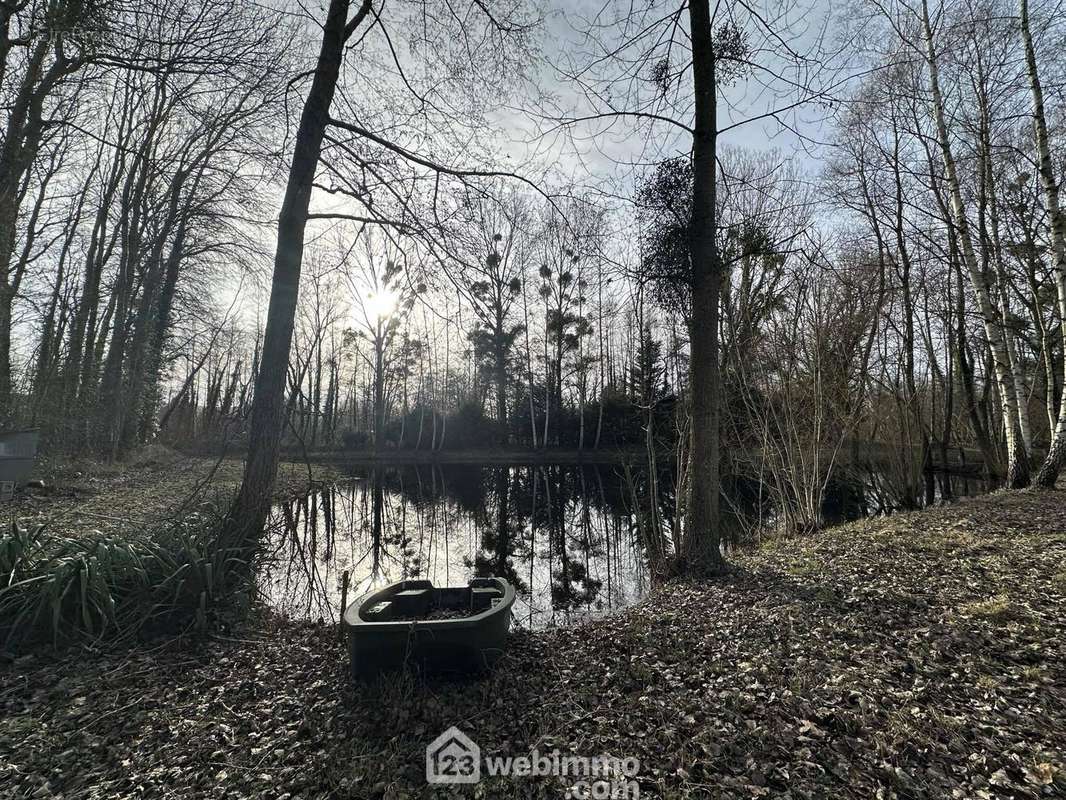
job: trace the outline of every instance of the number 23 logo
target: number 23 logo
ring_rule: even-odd
[[[441,755],[441,763],[440,774],[451,776],[468,776],[473,774],[475,767],[474,757],[470,754],[457,755],[447,754]]]

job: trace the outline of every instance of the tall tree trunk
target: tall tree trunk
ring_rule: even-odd
[[[159,391],[163,365],[163,352],[170,329],[173,305],[181,269],[187,226],[186,220],[181,220],[168,256],[165,273],[155,309],[155,317],[142,368],[135,374],[130,396],[133,410],[126,416],[130,430],[125,434],[128,443],[137,438],[146,442],[154,430],[160,395]]]
[[[719,528],[720,457],[719,453],[720,379],[718,355],[719,303],[722,279],[722,266],[716,243],[716,146],[717,142],[716,97],[716,67],[708,0],[690,0],[689,7],[693,63],[694,104],[692,213],[689,232],[690,242],[692,304],[689,325],[691,355],[689,380],[692,418],[690,435],[687,502],[685,510],[682,567],[687,572],[695,574],[713,574],[723,569]]]
[[[508,444],[507,395],[507,352],[506,345],[507,339],[506,322],[504,318],[502,300],[498,296],[495,305],[495,313],[494,328],[492,332],[494,347],[494,368],[497,432],[498,443],[502,448]]]
[[[61,42],[65,38],[60,30],[41,36],[29,51],[26,61],[25,74],[7,110],[7,121],[0,144],[0,425],[10,425],[12,421],[11,329],[14,298],[18,292],[18,278],[11,275],[11,263],[15,253],[24,178],[37,156],[44,131],[44,101],[62,78],[78,67],[77,63],[62,56]],[[76,24],[79,4],[72,4],[70,8],[55,9],[59,27],[68,22]],[[57,56],[48,68],[43,67],[48,56],[53,50]]]
[[[384,449],[385,417],[384,387],[385,379],[384,350],[385,346],[384,341],[383,323],[379,317],[376,335],[373,341],[374,350],[373,401],[374,426],[373,433],[373,452],[378,453]]]
[[[1033,101],[1034,130],[1038,152],[1038,165],[1047,202],[1054,260],[1054,271],[1063,341],[1062,361],[1066,367],[1066,221],[1061,210],[1058,184],[1055,176],[1049,142],[1042,88],[1037,67],[1030,27],[1028,0],[1020,0],[1021,31],[1023,40],[1028,75]],[[1060,402],[1057,422],[1048,454],[1036,477],[1036,486],[1053,489],[1066,456],[1066,379],[1064,379],[1062,398]]]
[[[240,540],[259,535],[267,519],[278,463],[285,408],[284,398],[286,369],[291,345],[302,264],[304,239],[312,188],[347,41],[370,11],[371,0],[364,1],[352,20],[348,22],[349,0],[331,0],[323,30],[323,37],[314,78],[301,115],[285,194],[279,217],[276,252],[261,363],[256,379],[249,438],[249,448],[242,483],[227,522],[227,532]]]
[[[508,428],[507,411],[506,388],[507,384],[506,361],[502,352],[498,357],[495,373],[496,415],[498,434],[498,443],[502,446],[506,446],[508,442]]]
[[[55,278],[44,321],[33,386],[34,399],[33,422],[36,426],[47,394],[46,422],[50,433],[55,433],[62,401],[56,396],[55,378],[60,357],[65,309],[60,308],[61,299],[66,305],[66,298],[62,296],[66,290],[67,276],[67,263],[77,235],[90,185],[96,173],[98,164],[93,166],[76,200],[72,205],[70,217],[57,262]]]
[[[81,290],[71,324],[62,376],[62,406],[68,415],[80,413],[75,407],[81,393],[84,361],[87,353],[91,350],[93,333],[99,301],[104,264],[110,252],[108,232],[108,214],[120,183],[124,165],[116,155],[116,162],[103,190],[96,214],[85,258]]]
[[[921,398],[917,390],[915,359],[915,322],[916,312],[912,287],[912,262],[904,231],[904,189],[902,181],[900,158],[900,137],[897,122],[893,115],[893,151],[892,168],[895,193],[894,202],[894,228],[897,254],[896,263],[901,283],[903,315],[904,383],[904,397],[906,412],[915,427],[920,438],[921,475],[925,482],[925,505],[931,505],[934,500],[934,495],[931,445],[928,426],[924,417]],[[917,507],[919,498],[918,487],[911,484],[911,475],[908,468],[906,475],[906,504]],[[902,443],[908,453],[913,437],[905,434]]]
[[[999,219],[992,151],[992,110],[987,91],[982,61],[978,56],[977,63],[979,78],[977,91],[979,108],[978,121],[979,138],[978,157],[978,172],[979,184],[978,197],[979,233],[983,247],[982,269],[985,274],[996,274],[999,285],[999,313],[1017,401],[1019,431],[1027,453],[1031,450],[1032,440],[1028,409],[1028,394],[1017,349],[1016,335],[1012,328],[1012,314],[1010,302],[1011,288],[1003,262],[1003,252],[999,232]]]
[[[318,441],[320,421],[320,416],[322,412],[322,342],[323,336],[320,330],[315,342],[314,352],[315,366],[311,387],[310,405],[312,414],[310,444],[314,447]]]
[[[976,257],[957,171],[946,124],[943,95],[940,88],[938,58],[934,45],[927,0],[922,1],[922,23],[938,141],[943,159],[952,208],[961,246],[964,263],[968,271],[993,357],[995,374],[1000,395],[1007,452],[1007,487],[1022,488],[1028,485],[1030,479],[1028,457],[1022,440],[1018,422],[1018,400],[1003,331],[998,324],[986,281]]]
[[[533,449],[537,449],[538,445],[534,398],[534,379],[532,361],[528,304],[528,300],[525,283],[523,283],[522,290],[523,301],[526,371],[530,420],[531,442]]]

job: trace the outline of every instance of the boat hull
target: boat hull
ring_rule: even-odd
[[[424,672],[470,674],[489,670],[506,649],[514,599],[514,588],[502,578],[476,578],[466,587],[435,588],[427,579],[402,581],[359,598],[346,609],[343,621],[346,629],[353,679],[366,680],[383,673],[412,667]],[[452,618],[425,619],[426,614],[466,614]]]

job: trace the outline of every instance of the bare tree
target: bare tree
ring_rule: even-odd
[[[284,410],[284,370],[291,342],[305,235],[313,187],[342,197],[356,209],[315,214],[315,218],[369,222],[395,230],[405,229],[411,217],[388,216],[390,206],[401,214],[410,209],[411,185],[425,186],[422,176],[427,172],[437,178],[430,187],[430,215],[435,210],[441,178],[499,177],[507,171],[473,169],[451,164],[413,142],[395,141],[391,125],[374,126],[380,119],[365,120],[360,103],[341,92],[342,104],[355,122],[331,114],[347,44],[354,41],[367,56],[367,63],[385,64],[423,111],[451,125],[460,125],[464,116],[458,107],[445,107],[442,89],[485,74],[502,86],[507,77],[505,44],[525,34],[529,26],[519,20],[518,9],[497,17],[481,3],[471,3],[470,16],[463,20],[449,7],[438,17],[429,5],[417,10],[423,39],[421,57],[446,59],[453,56],[453,42],[477,42],[499,60],[490,65],[469,63],[466,71],[445,71],[426,80],[424,90],[416,89],[394,42],[390,23],[374,0],[364,0],[354,11],[348,0],[331,0],[322,30],[318,61],[297,129],[286,191],[278,223],[278,240],[261,366],[256,382],[247,461],[241,488],[229,516],[228,528],[240,538],[260,532],[268,513],[271,489],[276,473]],[[350,167],[342,170],[340,160],[327,162],[323,182],[318,181],[323,142]],[[403,165],[419,174],[399,178],[381,172],[382,163]],[[462,58],[469,62],[471,50],[460,48]],[[382,107],[390,108],[394,99],[390,95]],[[350,67],[357,72],[362,66],[357,60]],[[374,81],[366,81],[360,87],[373,88]],[[439,78],[450,74],[453,80],[440,82]]]
[[[1020,29],[1024,50],[1027,76],[1032,96],[1032,110],[1038,169],[1045,194],[1049,224],[1056,293],[1058,301],[1060,328],[1063,338],[1062,357],[1066,366],[1066,219],[1060,206],[1059,186],[1051,153],[1042,84],[1037,64],[1031,29],[1028,0],[1020,0]],[[1037,475],[1036,485],[1043,488],[1053,488],[1066,456],[1066,379],[1064,381],[1058,416],[1047,456]]]

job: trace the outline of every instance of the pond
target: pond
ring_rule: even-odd
[[[259,590],[271,607],[290,618],[335,621],[340,611],[342,575],[350,574],[349,600],[395,580],[426,577],[437,585],[464,585],[473,575],[505,576],[516,588],[515,621],[530,629],[569,624],[620,610],[642,598],[651,584],[641,542],[651,524],[669,532],[675,507],[673,477],[667,473],[656,479],[651,503],[647,475],[627,476],[620,467],[436,465],[354,469],[350,478],[293,501],[277,505],[272,513],[259,568]],[[825,520],[831,523],[889,510],[875,475],[863,481],[832,482],[822,507]],[[724,539],[735,542],[756,522],[772,519],[773,513],[754,486],[731,480],[727,488],[729,514]],[[951,478],[954,495],[983,491],[986,485],[974,479]]]
[[[258,585],[271,606],[292,618],[335,620],[340,608],[342,574],[350,574],[349,598],[402,578],[427,578],[437,585],[461,585],[475,575],[501,575],[516,586],[515,620],[523,626],[540,627],[570,623],[623,608],[641,598],[647,590],[649,578],[619,475],[610,468],[542,467],[476,467],[456,465],[365,470],[344,481],[273,509]]]

